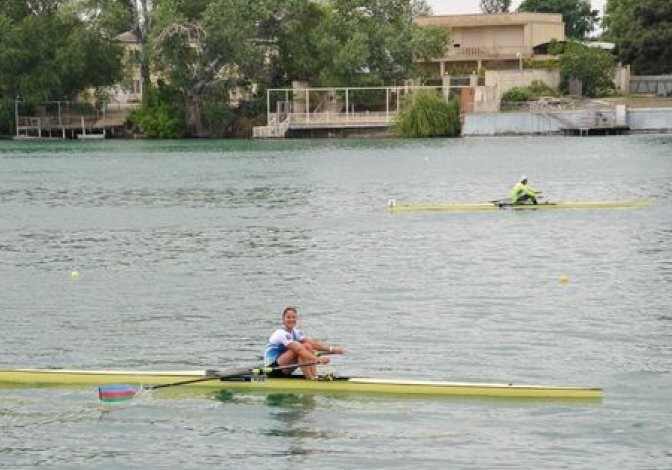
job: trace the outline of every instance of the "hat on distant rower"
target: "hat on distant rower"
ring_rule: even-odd
[[[521,175],[520,182],[522,183],[526,183],[528,179],[529,178],[525,175],[523,175],[522,177]]]

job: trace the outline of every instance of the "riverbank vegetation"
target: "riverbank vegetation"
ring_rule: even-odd
[[[295,80],[311,87],[363,87],[403,85],[423,75],[415,67],[415,59],[442,56],[449,41],[449,32],[441,28],[416,26],[411,18],[432,12],[424,0],[77,0],[0,0],[0,135],[12,134],[18,106],[40,116],[46,102],[80,101],[87,95],[94,107],[101,108],[108,101],[110,86],[130,87],[136,75],[141,77],[143,102],[129,117],[139,134],[154,137],[246,136],[254,125],[263,124],[267,88],[290,88]],[[615,51],[584,47],[579,43],[595,31],[597,15],[587,0],[523,0],[517,11],[551,12],[562,13],[570,43],[552,45],[563,49],[560,61],[526,62],[525,67],[561,68],[561,91],[567,92],[572,78],[581,79],[586,96],[608,96],[614,93],[611,79],[616,59],[631,65],[633,74],[663,74],[672,72],[672,3],[668,0],[606,0],[603,37],[616,43]],[[481,0],[482,11],[507,12],[511,6],[510,0]],[[136,42],[121,44],[122,35]]]
[[[383,86],[402,85],[407,79],[417,77],[413,58],[441,55],[450,35],[442,28],[421,28],[411,21],[414,15],[431,11],[425,0],[329,0],[318,2],[307,0],[172,0],[151,3],[147,0],[99,0],[32,2],[21,0],[3,0],[0,23],[0,135],[11,130],[15,99],[20,99],[23,106],[51,100],[74,100],[87,90],[104,88],[124,81],[131,69],[139,69],[143,83],[143,104],[130,118],[139,131],[148,136],[230,136],[254,122],[255,101],[265,101],[265,89],[290,87],[293,80],[303,80],[311,86]],[[123,60],[121,47],[114,38],[129,30],[137,39],[136,50]]]
[[[461,134],[460,112],[459,103],[454,99],[446,100],[440,92],[420,91],[412,94],[407,104],[398,114],[394,129],[399,136],[411,138],[444,137],[457,137]]]
[[[656,75],[672,73],[672,2],[668,0],[608,0],[606,4],[604,22],[606,39],[615,42],[616,46],[615,52],[618,60],[631,65],[633,73],[639,75]]]

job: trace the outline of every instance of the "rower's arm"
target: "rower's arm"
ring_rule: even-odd
[[[539,191],[535,189],[528,185],[524,185],[522,189],[523,193],[531,197],[541,197],[542,191]]]
[[[329,346],[319,341],[309,337],[304,337],[303,341],[309,344],[313,349],[317,351],[324,352],[332,354],[344,354],[345,350],[341,347],[337,346]]]

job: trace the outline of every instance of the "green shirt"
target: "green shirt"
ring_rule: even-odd
[[[523,182],[519,182],[511,189],[509,197],[512,203],[517,202],[521,196],[525,195],[536,198],[536,190],[535,190],[526,184],[522,183]]]

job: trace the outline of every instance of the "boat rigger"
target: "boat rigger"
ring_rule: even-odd
[[[651,205],[649,201],[645,200],[619,201],[587,201],[565,202],[545,202],[537,204],[515,204],[499,201],[492,201],[485,203],[458,203],[454,204],[450,203],[426,204],[398,204],[395,200],[390,199],[387,207],[390,212],[419,212],[426,211],[449,212],[478,211],[516,210],[537,210],[560,209],[611,209],[641,207]]]
[[[155,384],[148,389],[179,384],[187,387],[208,390],[220,390],[262,392],[291,392],[330,394],[370,394],[425,397],[473,397],[588,400],[601,400],[603,392],[600,388],[575,386],[531,385],[512,383],[481,383],[338,377],[323,377],[319,380],[306,380],[302,378],[270,378],[252,373],[219,377],[211,371],[158,371],[98,370],[36,369],[0,369],[0,383],[30,386],[98,386],[115,383],[142,388],[144,384]],[[125,389],[112,387],[105,392],[123,395]]]

